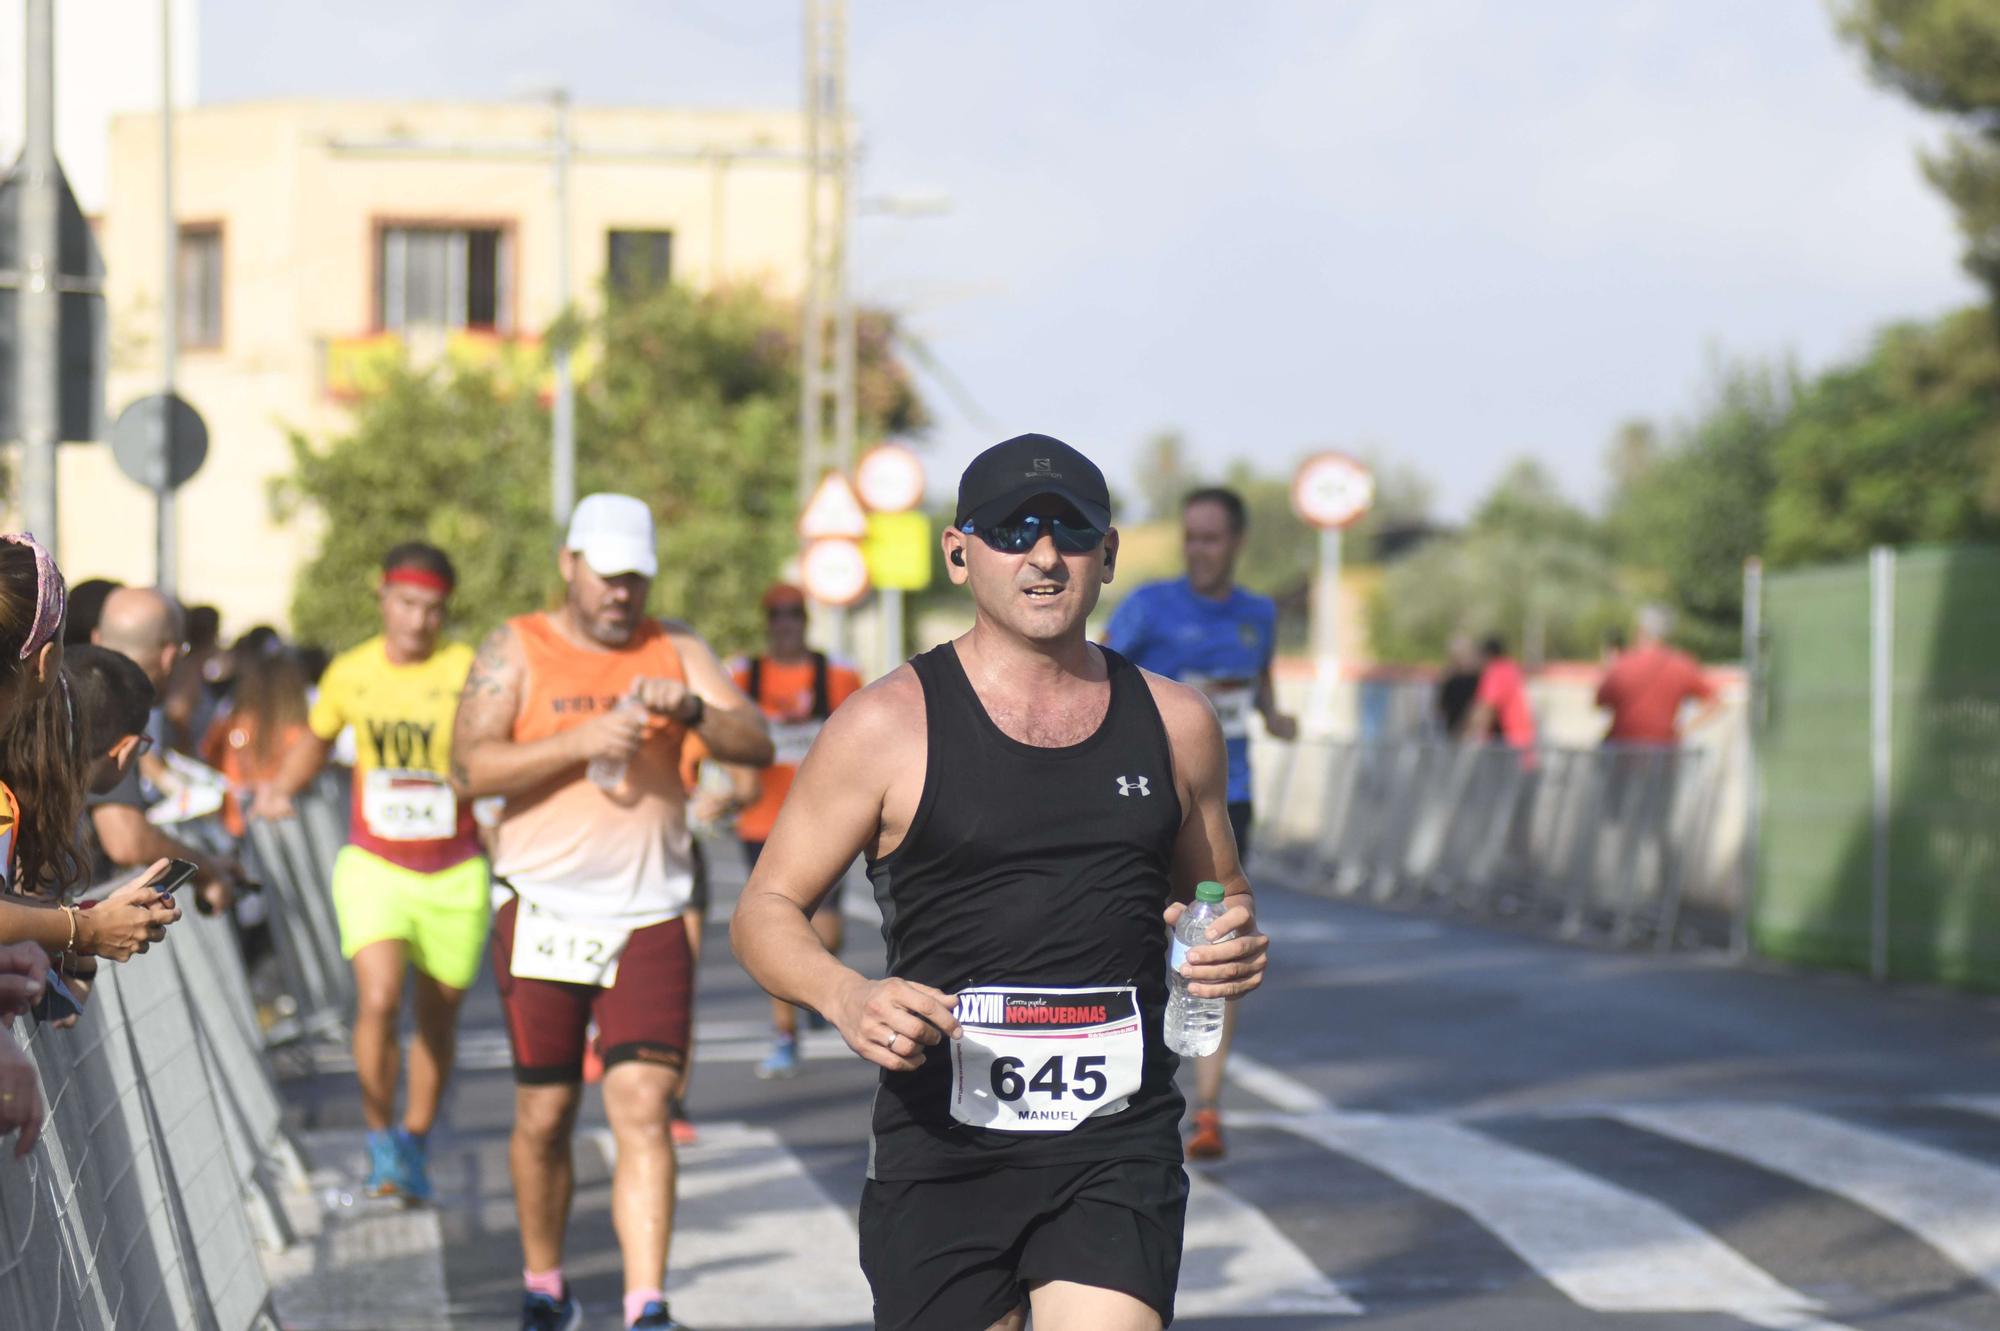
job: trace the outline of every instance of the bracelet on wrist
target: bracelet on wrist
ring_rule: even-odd
[[[684,727],[690,730],[698,729],[705,718],[706,709],[706,702],[702,695],[691,692],[688,696],[692,703],[692,708],[690,714],[682,720]]]

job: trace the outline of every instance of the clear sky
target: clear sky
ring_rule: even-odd
[[[1717,354],[1792,357],[1809,369],[1862,349],[1875,326],[1973,301],[1948,211],[1922,181],[1912,155],[1940,126],[1869,83],[1854,52],[1835,43],[1824,0],[1303,0],[1225,3],[1046,0],[944,5],[852,0],[852,97],[866,140],[863,193],[945,192],[954,206],[941,218],[863,220],[856,247],[863,295],[898,308],[963,388],[964,403],[932,383],[934,490],[944,490],[977,447],[1023,429],[1055,432],[1097,456],[1128,493],[1142,440],[1163,426],[1180,428],[1204,458],[1250,457],[1277,471],[1315,445],[1367,450],[1411,464],[1433,478],[1445,516],[1462,515],[1514,456],[1542,457],[1580,500],[1601,494],[1605,441],[1626,417],[1679,418],[1698,406]],[[802,26],[795,0],[344,0],[339,6],[205,0],[200,24],[203,100],[302,95],[498,98],[561,80],[584,102],[796,105]]]

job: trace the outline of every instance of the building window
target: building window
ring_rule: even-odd
[[[183,348],[219,348],[222,340],[223,243],[220,225],[185,225],[178,230],[176,339]]]
[[[379,229],[377,247],[379,326],[397,331],[415,327],[483,329],[511,333],[511,235],[500,228],[460,228],[436,226],[392,226]]]
[[[664,230],[627,230],[608,231],[607,273],[610,289],[614,295],[628,296],[643,294],[667,285],[671,274],[672,232]]]

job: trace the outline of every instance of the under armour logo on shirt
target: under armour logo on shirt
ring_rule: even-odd
[[[1129,779],[1123,775],[1117,778],[1120,796],[1129,797],[1135,789],[1143,797],[1150,796],[1149,778],[1145,776]]]

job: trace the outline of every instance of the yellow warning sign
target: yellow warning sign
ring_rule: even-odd
[[[936,538],[930,519],[924,512],[918,510],[893,513],[874,513],[867,518],[868,532],[863,547],[872,584],[882,590],[918,591],[928,587],[931,581]]]

